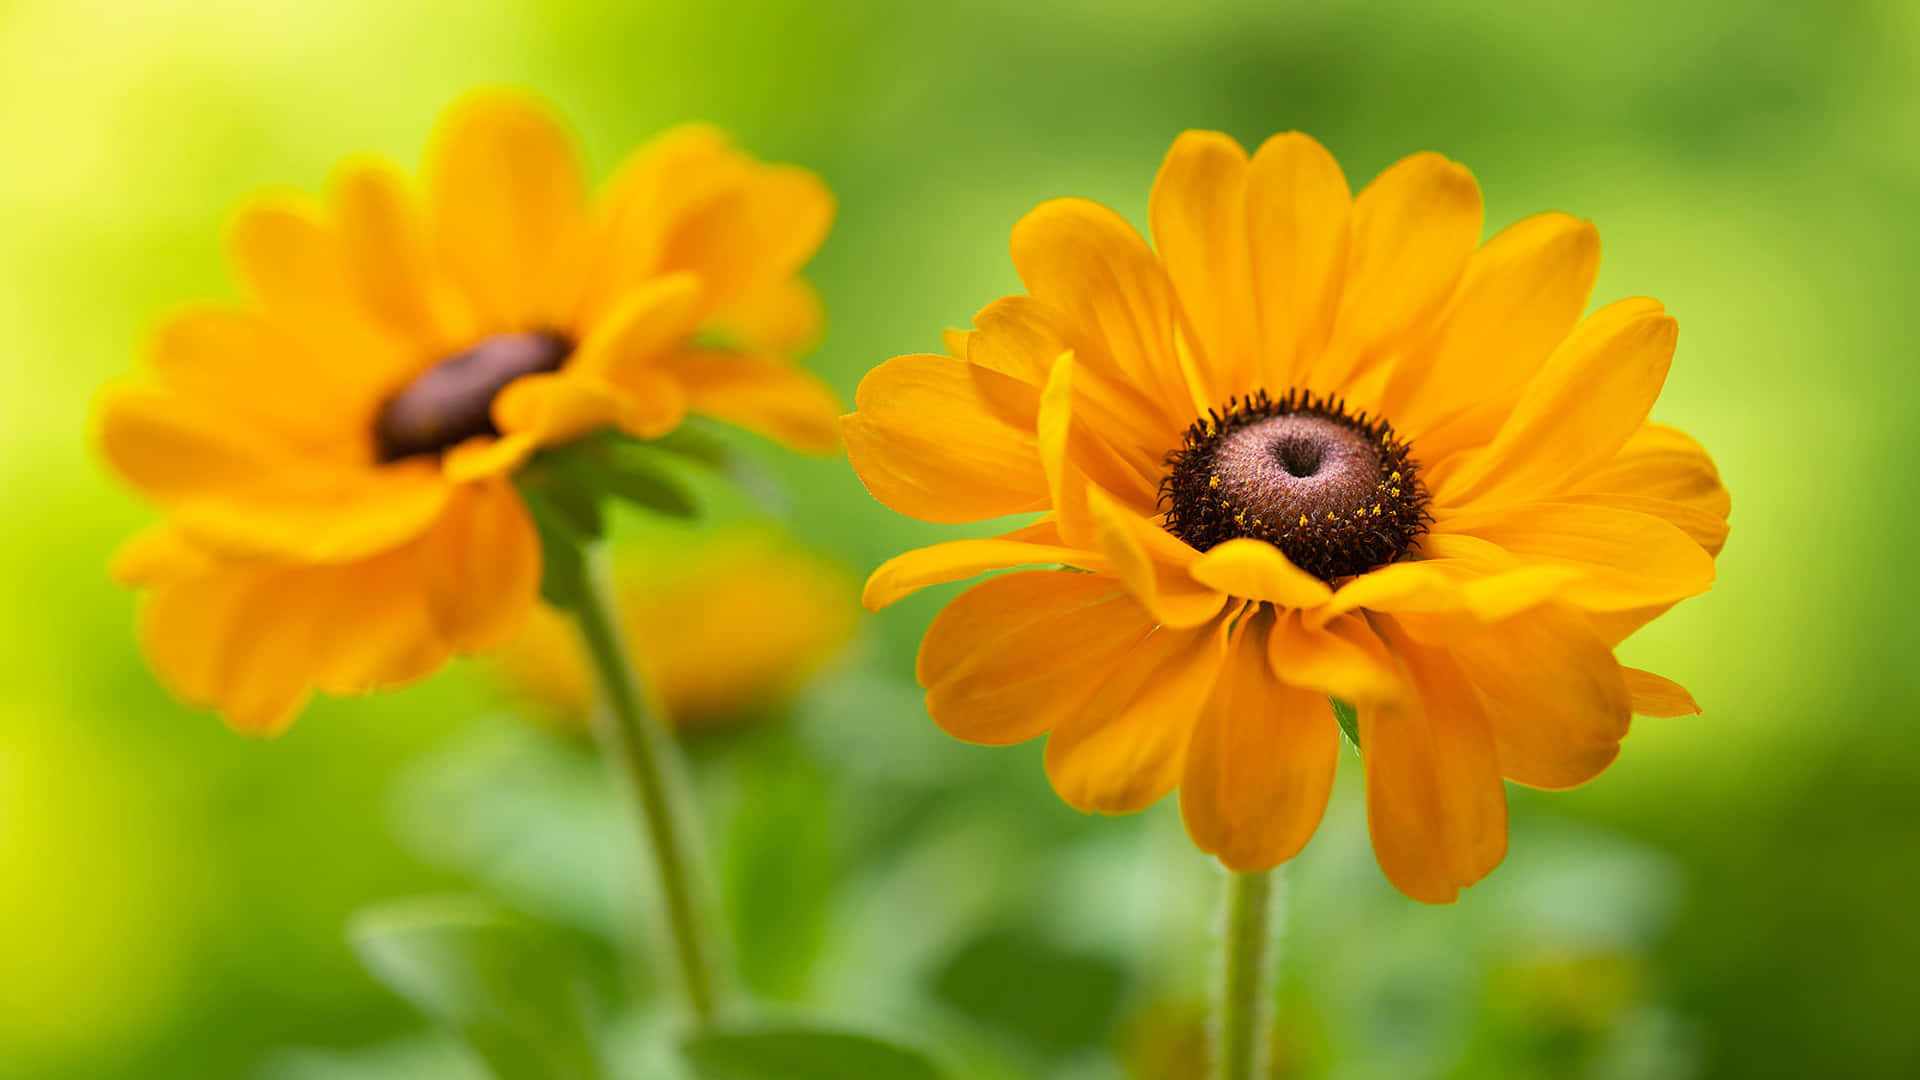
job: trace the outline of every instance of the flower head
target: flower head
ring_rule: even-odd
[[[844,570],[765,532],[742,530],[703,540],[696,551],[682,544],[650,546],[625,552],[616,572],[622,626],[635,663],[672,724],[681,731],[717,730],[745,720],[756,710],[780,704],[844,648],[855,629],[856,611]],[[583,724],[594,699],[592,677],[569,618],[543,605],[528,619],[520,634],[496,655],[504,674],[516,690],[567,724]]]
[[[869,373],[842,428],[853,466],[881,502],[921,520],[956,523],[1038,511],[1038,519],[995,538],[948,542],[895,557],[871,576],[865,599],[875,609],[925,585],[1021,566],[962,592],[929,627],[917,663],[932,719],[960,739],[998,745],[1049,735],[1044,762],[1057,793],[1084,811],[1134,812],[1176,789],[1193,841],[1234,870],[1266,869],[1296,854],[1318,827],[1335,773],[1341,740],[1329,696],[1356,707],[1372,840],[1384,873],[1410,897],[1446,903],[1501,862],[1508,842],[1503,778],[1546,789],[1583,783],[1611,763],[1632,716],[1698,711],[1679,685],[1615,662],[1614,646],[1674,603],[1710,586],[1730,501],[1707,454],[1682,432],[1646,421],[1675,349],[1676,324],[1654,300],[1621,300],[1582,318],[1600,257],[1592,225],[1556,212],[1524,219],[1483,243],[1480,190],[1466,168],[1430,153],[1391,166],[1356,196],[1327,150],[1299,133],[1273,137],[1252,156],[1222,134],[1189,132],[1169,152],[1151,195],[1152,248],[1110,209],[1076,198],[1045,203],[1014,227],[1011,255],[1028,292],[990,303],[941,355],[898,356]]]
[[[232,259],[247,298],[241,306],[192,309],[160,327],[143,377],[109,387],[96,403],[96,441],[111,466],[164,512],[164,522],[122,550],[116,575],[149,590],[141,618],[141,641],[156,670],[181,698],[218,708],[236,728],[259,733],[283,729],[313,690],[344,694],[403,683],[431,672],[451,654],[493,647],[511,636],[534,604],[542,565],[537,534],[511,478],[533,453],[606,428],[653,439],[694,411],[739,424],[810,452],[834,449],[835,396],[792,360],[818,334],[819,301],[798,273],[825,235],[834,207],[820,179],[800,169],[757,163],[709,128],[676,128],[632,155],[595,200],[564,129],[539,105],[518,94],[488,90],[456,103],[433,136],[419,186],[384,161],[353,157],[338,167],[323,199],[271,194],[244,206],[232,227]]]

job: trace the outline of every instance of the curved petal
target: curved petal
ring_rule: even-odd
[[[1151,619],[1111,579],[1056,571],[1029,571],[995,577],[962,593],[934,619],[922,641],[916,667],[917,680],[926,688],[928,713],[944,731],[967,742],[1005,746],[1042,735],[1084,704],[1112,673],[1119,658],[1153,631]]]
[[[823,243],[835,215],[835,198],[818,175],[796,166],[758,166],[742,172],[733,183],[716,185],[664,230],[658,266],[662,272],[691,271],[700,277],[715,305],[722,306],[740,301],[797,274]]]
[[[1343,615],[1321,626],[1313,625],[1298,611],[1280,613],[1269,636],[1269,663],[1274,675],[1283,683],[1351,703],[1389,701],[1403,698],[1410,692],[1397,663],[1363,616]]]
[[[313,576],[267,568],[240,567],[160,586],[149,593],[140,615],[139,636],[149,663],[173,693],[191,704],[216,708],[231,727],[244,734],[275,735],[285,730],[302,709],[310,693],[311,634],[314,614],[330,595],[314,587]]]
[[[776,281],[727,302],[712,312],[706,327],[727,341],[751,349],[765,349],[788,354],[802,352],[818,344],[825,324],[824,304],[816,288],[805,279],[797,276]]]
[[[819,376],[775,354],[709,350],[685,351],[667,362],[662,371],[679,384],[689,410],[753,431],[797,451],[819,455],[833,454],[841,449],[839,419],[844,409],[838,394]]]
[[[422,536],[445,506],[451,489],[432,462],[400,462],[376,469],[345,471],[280,471],[254,486],[173,501],[171,522],[193,541],[227,556],[279,559],[320,563],[349,562]]]
[[[1698,714],[1703,711],[1687,690],[1679,684],[1656,674],[1642,670],[1623,666],[1619,669],[1631,698],[1631,709],[1634,714],[1654,718],[1669,718]]]
[[[1571,501],[1591,501],[1594,496],[1605,503],[1656,515],[1680,527],[1716,557],[1725,541],[1732,500],[1711,458],[1700,444],[1682,431],[1665,425],[1646,423],[1628,439],[1619,454],[1567,489],[1565,497]]]
[[[1397,368],[1381,408],[1404,434],[1417,436],[1438,420],[1475,406],[1505,410],[1579,321],[1592,289],[1600,262],[1600,238],[1593,224],[1562,213],[1545,213],[1526,218],[1504,229],[1471,256],[1459,290],[1437,328],[1428,363],[1404,363]]]
[[[1043,204],[1017,222],[1012,235],[1012,256],[1016,269],[1031,295],[1063,314],[1077,331],[1072,342],[1089,366],[1143,392],[1158,411],[1162,425],[1175,432],[1211,404],[1203,388],[1190,384],[1177,357],[1175,338],[1177,310],[1170,285],[1152,252],[1134,230],[1113,211],[1084,199],[1058,199]]]
[[[923,354],[892,358],[870,371],[855,392],[856,411],[840,420],[850,463],[872,495],[890,508],[921,520],[944,522],[972,521],[1043,508],[1051,501],[1031,428],[1020,430],[997,416],[985,388],[997,385],[1009,394],[1027,385],[952,357]]]
[[[869,611],[878,611],[923,587],[975,576],[988,571],[1045,564],[1065,564],[1088,570],[1086,552],[1057,544],[1058,534],[1047,521],[996,537],[950,541],[906,552],[885,562],[869,577],[861,599]],[[1120,588],[1108,576],[1105,588]]]
[[[1256,384],[1253,366],[1259,354],[1246,219],[1247,153],[1234,139],[1218,132],[1188,131],[1176,138],[1154,182],[1150,203],[1150,218],[1155,247],[1184,312],[1199,340],[1217,391],[1238,395]]]
[[[1126,813],[1144,809],[1171,791],[1178,781],[1195,721],[1225,661],[1228,618],[1190,629],[1180,630],[1160,626],[1106,665],[1107,677],[1083,704],[1060,719],[1046,745],[1044,758],[1047,774],[1057,794],[1070,805],[1087,812]]]
[[[1272,136],[1255,152],[1247,175],[1245,216],[1251,247],[1250,260],[1263,348],[1257,375],[1268,388],[1304,385],[1311,365],[1329,339],[1340,294],[1341,270],[1347,256],[1352,198],[1346,178],[1332,155],[1313,138],[1296,132]]]
[[[542,569],[540,543],[531,518],[514,488],[503,477],[462,486],[428,537],[423,564],[428,612],[439,635],[462,652],[480,651],[502,645],[512,637],[537,599]]]
[[[241,490],[268,480],[289,454],[244,425],[233,423],[203,403],[176,393],[124,382],[109,385],[100,394],[95,405],[94,435],[103,458],[124,478],[149,498],[164,502]]]
[[[1526,388],[1492,444],[1443,478],[1435,478],[1434,499],[1441,505],[1485,505],[1546,497],[1609,462],[1644,421],[1664,383],[1677,341],[1677,323],[1652,300],[1623,300],[1589,316],[1557,350]]]
[[[333,695],[353,695],[405,685],[426,677],[445,663],[452,651],[436,630],[428,610],[423,561],[426,544],[416,543],[337,571],[332,603],[322,610],[313,634],[313,679],[318,689]]]
[[[687,344],[700,324],[705,300],[700,279],[686,272],[656,277],[624,294],[602,319],[597,321],[565,364],[567,369],[614,381],[650,367],[658,367]]]
[[[1123,582],[1138,601],[1162,623],[1173,628],[1193,627],[1213,618],[1227,601],[1227,595],[1196,580],[1188,571],[1198,553],[1151,522],[1137,515],[1095,487],[1086,489],[1097,548],[1105,556],[1109,570]]]
[[[1716,576],[1713,558],[1681,530],[1657,517],[1612,507],[1571,503],[1532,503],[1512,507],[1464,512],[1441,518],[1435,529],[1470,535],[1491,542],[1525,562],[1572,568],[1580,576],[1562,588],[1563,599],[1592,611],[1616,612],[1668,603],[1706,591]]]
[[[343,387],[305,347],[256,313],[205,307],[183,313],[160,325],[146,354],[153,373],[165,389],[194,404],[188,406],[176,401],[163,407],[174,412],[191,409],[226,430],[298,453],[300,457],[349,465],[369,463],[373,444],[370,421],[373,399],[365,388]]]
[[[1433,321],[1450,298],[1479,242],[1483,213],[1479,188],[1469,170],[1437,154],[1423,153],[1404,158],[1381,173],[1354,200],[1344,281],[1332,335],[1325,354],[1311,367],[1307,385],[1325,391],[1347,388],[1358,375],[1374,367],[1413,332]]]
[[[1588,782],[1614,760],[1630,723],[1629,691],[1609,648],[1578,611],[1556,605],[1537,608],[1489,628],[1449,634],[1447,649],[1485,702],[1503,775],[1536,788],[1562,789]]]
[[[1406,667],[1419,696],[1403,701],[1364,706],[1359,709],[1369,827],[1377,859],[1389,880],[1407,896],[1429,903],[1452,903],[1461,889],[1480,880],[1504,858],[1507,844],[1507,805],[1493,738],[1476,692],[1443,653],[1422,648],[1396,632],[1390,619],[1381,628]]]
[[[1229,595],[1271,603],[1290,608],[1314,608],[1325,603],[1334,595],[1326,583],[1293,565],[1280,550],[1267,542],[1252,538],[1236,538],[1215,546],[1191,561],[1190,573],[1196,581]]]
[[[485,322],[496,332],[567,328],[583,283],[588,220],[585,184],[571,139],[547,109],[522,94],[499,90],[472,93],[449,109],[433,136],[425,165],[433,251]]]
[[[1273,616],[1263,611],[1244,618],[1232,633],[1224,668],[1196,722],[1180,784],[1181,811],[1189,836],[1202,851],[1216,855],[1228,869],[1238,872],[1266,871],[1299,853],[1319,826],[1328,801],[1338,761],[1340,737],[1325,694],[1280,683],[1266,660],[1266,633]]]
[[[420,345],[425,356],[453,355],[483,334],[470,307],[441,275],[431,253],[425,211],[405,177],[389,161],[363,155],[347,160],[336,170],[329,187],[337,221],[340,255],[346,274],[363,307],[394,332]]]

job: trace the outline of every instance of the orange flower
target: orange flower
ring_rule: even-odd
[[[433,137],[419,190],[387,162],[355,157],[338,168],[323,201],[275,193],[245,206],[232,229],[232,258],[249,300],[243,308],[199,308],[166,322],[151,346],[147,377],[108,388],[97,403],[97,441],[107,461],[166,516],[116,559],[117,577],[148,589],[139,632],[150,662],[179,697],[218,708],[240,731],[278,732],[294,718],[312,689],[346,695],[421,678],[454,653],[490,648],[511,637],[535,602],[541,563],[538,537],[511,477],[533,452],[609,427],[646,440],[668,433],[691,411],[738,423],[810,452],[834,449],[835,395],[792,361],[818,334],[820,304],[798,273],[824,237],[834,211],[830,194],[811,172],[752,161],[711,128],[677,128],[636,153],[594,202],[566,133],[542,107],[515,93],[481,92],[454,105]]]
[[[1332,156],[1304,135],[1277,135],[1251,156],[1221,134],[1189,132],[1174,143],[1152,192],[1153,250],[1113,211],[1081,199],[1047,202],[1014,227],[1011,254],[1028,293],[990,303],[941,355],[899,356],[868,375],[842,428],[854,468],[881,502],[924,521],[961,522],[1039,511],[1040,519],[995,538],[954,541],[898,556],[873,574],[865,598],[876,609],[926,585],[1011,567],[1052,566],[994,577],[960,595],[929,627],[917,663],[933,720],[966,741],[1004,745],[1050,734],[1044,762],[1060,797],[1085,811],[1138,811],[1178,787],[1191,838],[1235,871],[1265,870],[1297,853],[1318,826],[1335,772],[1340,738],[1328,696],[1356,705],[1373,845],[1386,875],[1409,897],[1446,903],[1501,862],[1508,842],[1503,778],[1546,789],[1581,784],[1612,762],[1633,712],[1664,717],[1698,710],[1682,687],[1615,662],[1612,649],[1633,630],[1712,582],[1730,501],[1707,454],[1678,430],[1646,422],[1675,348],[1675,323],[1654,300],[1622,300],[1581,319],[1599,262],[1592,225],[1559,213],[1526,218],[1483,244],[1480,190],[1466,168],[1430,153],[1397,162],[1354,197]]]
[[[845,571],[766,532],[737,531],[701,541],[698,547],[658,545],[627,552],[616,573],[621,623],[643,683],[658,697],[667,719],[680,731],[714,730],[739,722],[757,709],[781,703],[842,650],[854,631],[856,611]],[[497,659],[512,686],[568,724],[583,724],[594,699],[593,678],[568,616],[543,604]]]

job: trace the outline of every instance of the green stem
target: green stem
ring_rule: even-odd
[[[1276,871],[1229,874],[1224,913],[1224,949],[1214,1028],[1213,1076],[1218,1080],[1257,1080],[1268,1066],[1268,1038],[1271,1027],[1271,917]]]
[[[716,949],[708,933],[711,922],[702,906],[686,835],[691,821],[682,794],[677,751],[659,722],[650,714],[614,617],[604,573],[589,569],[571,607],[599,682],[604,707],[595,712],[595,733],[611,766],[621,773],[638,802],[666,917],[667,931],[688,1005],[699,1027],[706,1027],[718,1013],[720,993]]]

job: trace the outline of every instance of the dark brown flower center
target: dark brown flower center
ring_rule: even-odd
[[[1295,565],[1327,581],[1359,574],[1401,558],[1426,529],[1428,500],[1408,448],[1384,421],[1347,413],[1344,402],[1293,390],[1277,401],[1263,391],[1245,400],[1230,400],[1224,412],[1211,411],[1188,429],[1183,446],[1170,454],[1160,494],[1167,530],[1202,552],[1229,539],[1251,537],[1276,545]]]
[[[414,456],[436,454],[476,435],[499,435],[491,416],[492,401],[503,388],[521,376],[558,370],[571,350],[570,343],[555,334],[537,332],[491,335],[459,354],[434,364],[386,402],[376,421],[374,433],[380,461],[390,462]]]

